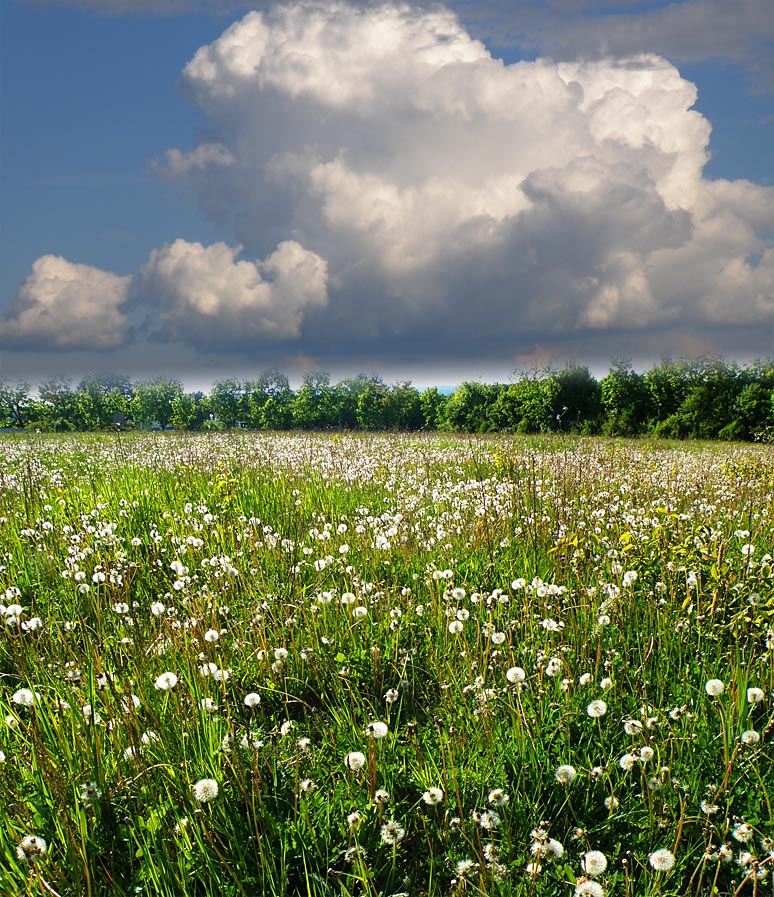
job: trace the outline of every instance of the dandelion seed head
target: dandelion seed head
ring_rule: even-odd
[[[708,695],[712,697],[717,697],[723,694],[725,687],[724,683],[718,679],[709,679],[705,685],[705,690]]]
[[[362,752],[352,751],[347,754],[344,759],[345,766],[352,771],[357,771],[363,768],[366,762],[365,756]]]
[[[219,784],[213,779],[206,778],[198,780],[193,786],[192,791],[195,800],[201,803],[211,802],[217,798],[219,793]]]
[[[649,862],[652,868],[658,872],[667,872],[671,870],[675,864],[676,860],[674,854],[668,849],[662,848],[656,850],[649,855]]]
[[[604,873],[607,868],[607,858],[601,851],[595,850],[590,850],[585,853],[582,858],[582,867],[585,874],[591,877],[596,877]]]
[[[48,848],[45,839],[39,836],[33,835],[27,835],[19,843],[16,850],[17,859],[31,863],[38,862],[47,852]]]
[[[555,777],[557,782],[562,785],[570,785],[575,781],[577,774],[576,770],[572,765],[565,764],[558,767],[555,772]]]

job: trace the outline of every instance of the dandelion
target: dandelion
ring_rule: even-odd
[[[178,682],[178,678],[173,672],[163,672],[155,681],[155,686],[157,690],[168,691],[174,688]]]
[[[647,763],[651,761],[655,757],[655,752],[653,748],[649,746],[645,746],[640,749],[639,756],[640,760]]]
[[[406,833],[404,828],[397,822],[390,820],[381,826],[380,834],[382,843],[394,846],[404,839]]]
[[[252,709],[258,706],[261,702],[261,698],[259,694],[254,692],[251,692],[246,695],[244,699],[244,703],[248,708]]]
[[[508,682],[514,684],[518,684],[524,682],[526,678],[526,672],[520,667],[516,666],[508,669],[505,674]]]
[[[204,636],[204,640],[209,643],[213,643],[217,642],[220,638],[220,632],[214,629],[210,629],[205,632]]]
[[[379,721],[373,721],[366,726],[366,734],[375,739],[381,739],[387,736],[389,730],[386,723]]]
[[[607,710],[607,706],[605,702],[601,700],[594,700],[587,705],[587,715],[592,718],[600,718],[606,714]]]
[[[21,861],[33,863],[42,858],[47,852],[47,842],[41,836],[29,835],[23,838],[19,843],[16,850],[17,858]]]
[[[219,793],[219,786],[216,780],[206,778],[198,780],[194,785],[192,789],[194,798],[197,802],[204,803],[211,802],[217,798]]]
[[[501,820],[500,816],[492,810],[483,810],[477,817],[478,825],[485,830],[493,830],[499,827]]]
[[[755,687],[747,688],[747,701],[752,704],[760,702],[764,700],[765,694],[763,690],[759,688]]]
[[[504,790],[500,788],[490,790],[488,797],[489,804],[495,806],[503,806],[508,803],[510,797]]]
[[[675,864],[675,856],[669,849],[662,848],[652,852],[649,856],[649,862],[652,868],[657,872],[669,872]]]
[[[631,771],[637,763],[639,758],[637,754],[633,753],[626,753],[618,760],[620,768],[627,772]]]
[[[34,692],[27,688],[21,688],[14,692],[12,696],[12,702],[23,707],[31,707],[35,702],[36,697]]]
[[[389,801],[390,797],[389,792],[385,789],[377,789],[374,793],[374,801],[377,806],[382,806],[386,805]]]
[[[733,838],[741,843],[747,843],[752,839],[754,832],[752,826],[746,823],[738,823],[731,832]]]
[[[606,691],[613,687],[613,682],[611,678],[605,676],[600,682],[600,688],[604,691]]]
[[[352,751],[347,754],[344,759],[344,762],[347,768],[353,771],[357,771],[363,768],[366,762],[366,759],[363,753],[356,751]]]
[[[384,699],[387,704],[392,704],[396,702],[399,697],[399,693],[397,689],[391,688],[384,694]]]
[[[463,629],[463,623],[458,620],[452,620],[448,626],[448,631],[453,634],[461,633]]]
[[[612,796],[605,797],[604,804],[605,808],[609,811],[612,812],[619,808],[620,802],[616,797]]]
[[[477,864],[473,861],[469,859],[463,859],[458,861],[455,868],[456,876],[461,879],[464,879],[471,874],[475,872],[477,868]]]
[[[700,807],[701,812],[707,815],[711,815],[719,811],[720,807],[715,804],[711,804],[706,800],[701,802]]]
[[[742,745],[750,746],[758,744],[760,741],[761,736],[756,730],[746,730],[741,734],[740,738]]]
[[[95,802],[101,798],[102,792],[95,782],[91,781],[79,785],[79,798],[81,805],[85,808],[91,807]]]
[[[709,679],[705,685],[705,690],[708,695],[712,697],[717,697],[723,694],[725,687],[724,683],[718,679]]]
[[[584,873],[591,877],[597,877],[605,872],[607,865],[607,860],[605,856],[601,851],[595,850],[590,850],[583,855],[582,860],[582,865]]]
[[[577,774],[575,768],[570,765],[560,765],[555,772],[556,781],[560,784],[566,786],[572,784],[576,778]]]
[[[425,804],[429,806],[434,806],[441,803],[444,799],[444,793],[443,789],[436,787],[431,787],[422,794],[422,799]]]
[[[574,897],[604,897],[605,891],[602,885],[598,882],[588,879],[581,879],[577,881],[574,893]]]
[[[624,721],[623,725],[625,733],[630,736],[638,735],[643,729],[643,724],[641,721],[633,719],[629,719]]]
[[[562,668],[562,662],[560,658],[556,657],[549,658],[549,661],[545,668],[545,673],[547,676],[552,678],[557,676],[560,672]]]

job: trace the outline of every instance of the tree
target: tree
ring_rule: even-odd
[[[644,377],[632,370],[631,363],[628,359],[615,359],[608,374],[600,383],[601,404],[605,414],[604,431],[610,435],[635,436],[642,432],[653,412],[653,403]]]
[[[33,404],[31,396],[31,385],[25,382],[9,383],[0,382],[0,426],[7,427],[24,427]]]
[[[225,379],[214,382],[209,398],[211,410],[217,420],[221,422],[225,427],[230,428],[236,426],[237,422],[245,420],[248,415],[245,399],[245,387],[240,381],[233,379]]]
[[[172,422],[175,401],[180,399],[183,394],[182,385],[178,379],[159,377],[136,383],[135,394],[130,406],[133,419],[142,425],[147,426],[155,421],[164,429]]]
[[[304,374],[303,381],[293,401],[293,425],[303,429],[323,429],[337,426],[336,412],[333,390],[330,385],[330,377],[327,372],[315,371]]]

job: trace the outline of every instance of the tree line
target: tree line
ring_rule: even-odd
[[[325,371],[308,372],[297,390],[292,389],[286,376],[278,370],[267,370],[254,380],[223,379],[214,383],[209,393],[185,391],[179,379],[160,377],[137,381],[118,375],[89,376],[75,386],[60,378],[47,379],[34,390],[28,383],[0,383],[0,428],[59,432],[135,428],[199,430],[241,427],[258,430],[363,430],[544,433],[555,432],[625,436],[651,435],[673,438],[774,441],[774,358],[743,365],[716,358],[665,359],[644,373],[636,372],[628,360],[615,360],[604,378],[597,380],[584,365],[522,372],[514,382],[490,384],[466,380],[448,395],[436,388],[419,389],[408,382],[385,384],[379,377],[362,375],[333,383]]]

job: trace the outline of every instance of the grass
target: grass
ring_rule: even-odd
[[[75,895],[418,895],[762,895],[773,893],[774,572],[774,459],[763,447],[668,447],[600,440],[239,434],[12,438],[0,442],[0,815],[0,894]]]

